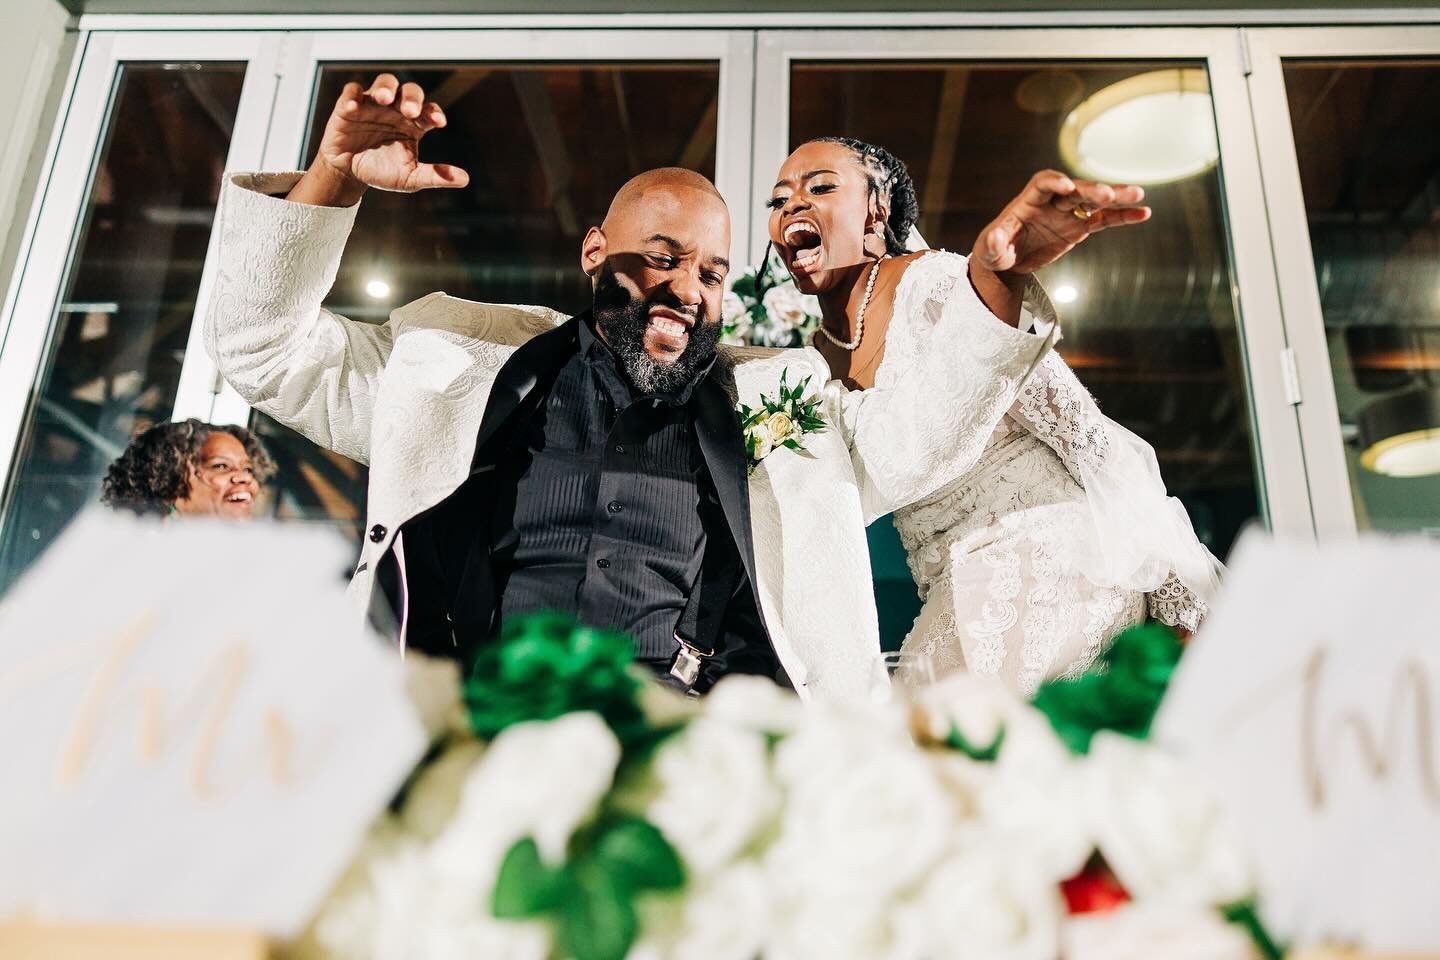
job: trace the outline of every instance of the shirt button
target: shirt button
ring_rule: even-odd
[[[609,558],[597,558],[596,565],[600,570],[609,569],[611,564]]]
[[[622,443],[617,443],[614,447],[614,453],[622,455],[626,452],[626,446]]]
[[[388,530],[382,525],[376,524],[369,530],[369,538],[371,542],[378,543],[384,540]]]
[[[619,501],[611,501],[607,506],[608,513],[617,514],[623,511],[624,507]]]

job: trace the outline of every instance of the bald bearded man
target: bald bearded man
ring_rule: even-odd
[[[322,309],[361,197],[368,187],[402,191],[466,186],[464,170],[419,161],[418,141],[446,119],[419,87],[386,74],[368,88],[347,85],[330,116],[316,159],[304,174],[230,175],[222,192],[217,287],[206,328],[208,349],[225,377],[251,404],[334,451],[371,465],[367,534],[352,590],[368,604],[376,582],[392,583],[402,644],[465,661],[512,617],[542,610],[563,610],[587,624],[624,630],[636,639],[638,657],[669,682],[701,693],[729,673],[763,674],[808,695],[865,696],[884,679],[859,499],[848,452],[836,429],[807,437],[808,456],[785,454],[750,474],[735,403],[777,395],[781,376],[823,384],[829,373],[813,351],[717,351],[730,234],[727,207],[710,181],[691,171],[669,168],[642,173],[619,189],[603,222],[585,233],[579,259],[594,288],[593,310],[568,319],[546,308],[478,304],[435,293],[395,310],[386,325],[356,323]]]

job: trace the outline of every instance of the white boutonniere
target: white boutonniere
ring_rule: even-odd
[[[798,452],[804,452],[804,438],[807,434],[823,431],[828,425],[815,413],[821,401],[818,394],[808,399],[803,399],[811,378],[807,376],[798,386],[790,387],[787,382],[788,368],[781,372],[779,399],[773,399],[761,393],[757,410],[742,403],[737,407],[747,452],[749,470],[753,471],[773,450],[783,446]]]

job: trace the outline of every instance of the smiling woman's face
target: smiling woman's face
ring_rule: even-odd
[[[803,293],[819,293],[841,281],[839,271],[869,260],[863,244],[868,222],[874,219],[869,178],[848,146],[827,142],[813,142],[802,145],[786,160],[779,173],[769,201],[769,237]]]
[[[175,511],[180,514],[218,516],[230,519],[249,519],[260,488],[253,474],[253,466],[243,444],[231,434],[223,431],[217,431],[209,434],[202,447],[200,461],[190,469],[188,494],[174,503]]]

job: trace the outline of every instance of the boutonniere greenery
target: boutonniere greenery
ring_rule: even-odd
[[[778,400],[761,394],[759,407],[754,409],[743,403],[737,406],[748,457],[748,467],[751,472],[775,449],[785,447],[798,452],[805,451],[804,438],[807,434],[823,431],[828,426],[816,412],[821,401],[818,393],[805,400],[806,390],[811,380],[808,376],[795,387],[788,386],[788,368],[782,371]]]

